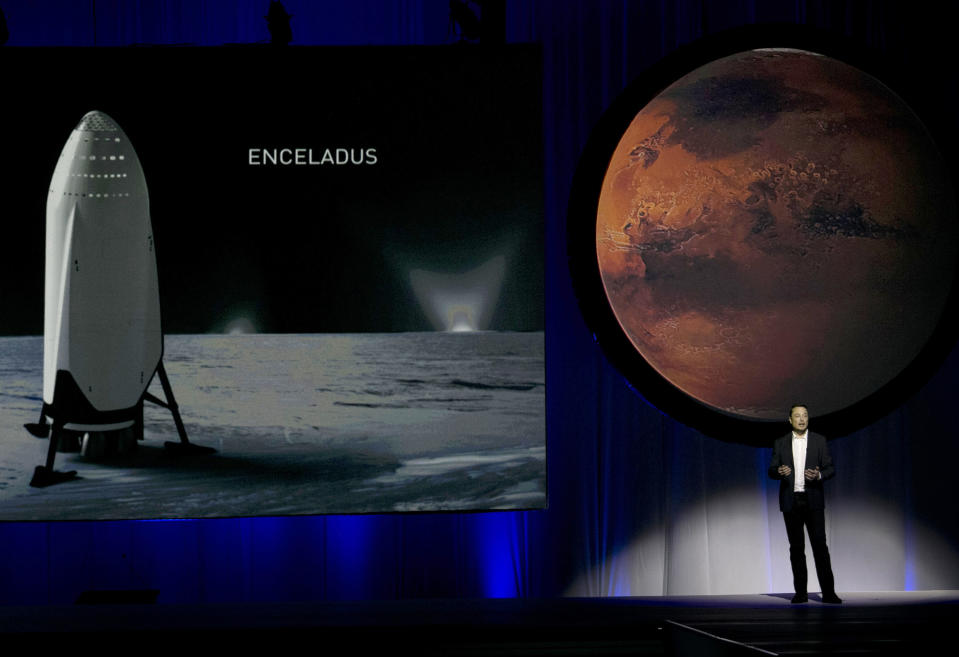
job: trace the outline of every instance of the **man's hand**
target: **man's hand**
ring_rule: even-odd
[[[820,479],[820,470],[818,466],[812,469],[806,469],[804,473],[805,479],[811,481]]]
[[[778,474],[784,477],[789,476],[792,471],[789,465],[781,465],[778,469]]]

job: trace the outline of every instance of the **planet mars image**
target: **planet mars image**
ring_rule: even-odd
[[[929,131],[905,102],[877,79],[836,59],[797,49],[764,49],[738,53],[698,68],[662,91],[635,115],[613,153],[600,191],[596,227],[597,258],[604,288],[615,317],[637,351],[666,381],[704,405],[735,417],[759,420],[785,420],[790,403],[806,403],[814,416],[841,410],[863,399],[900,374],[927,343],[942,316],[953,279],[957,255],[956,205],[951,179]]]

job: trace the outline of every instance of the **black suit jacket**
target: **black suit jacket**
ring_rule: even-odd
[[[792,443],[792,431],[790,433],[776,440],[773,447],[772,457],[768,470],[768,477],[780,480],[779,498],[780,510],[784,512],[792,510],[794,498],[793,493],[795,476],[803,476],[803,472],[796,472],[793,462]],[[805,481],[805,488],[810,509],[824,509],[823,482],[834,476],[835,471],[826,440],[823,436],[809,432],[807,436],[807,445],[805,469],[820,467],[821,480]],[[788,465],[793,471],[785,478],[778,473],[780,465]]]

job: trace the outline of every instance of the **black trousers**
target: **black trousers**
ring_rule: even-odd
[[[831,594],[835,592],[834,581],[828,549],[826,542],[824,509],[810,509],[805,494],[796,493],[792,510],[783,512],[790,549],[790,559],[793,575],[795,593],[807,593],[807,579],[808,579],[805,554],[805,541],[804,526],[808,531],[811,545],[822,594]]]

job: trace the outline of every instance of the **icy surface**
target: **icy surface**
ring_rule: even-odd
[[[90,463],[77,454],[58,453],[57,470],[78,470],[81,479],[40,490],[27,486],[34,467],[44,462],[48,442],[30,436],[21,425],[37,421],[41,405],[42,337],[0,338],[0,520],[159,518],[446,510],[535,508],[545,506],[545,382],[543,333],[479,333],[167,336],[164,360],[191,442],[216,448],[216,455],[173,458],[162,445],[178,438],[169,411],[147,404],[144,439],[135,452]],[[155,378],[149,390],[162,399],[163,392]]]

